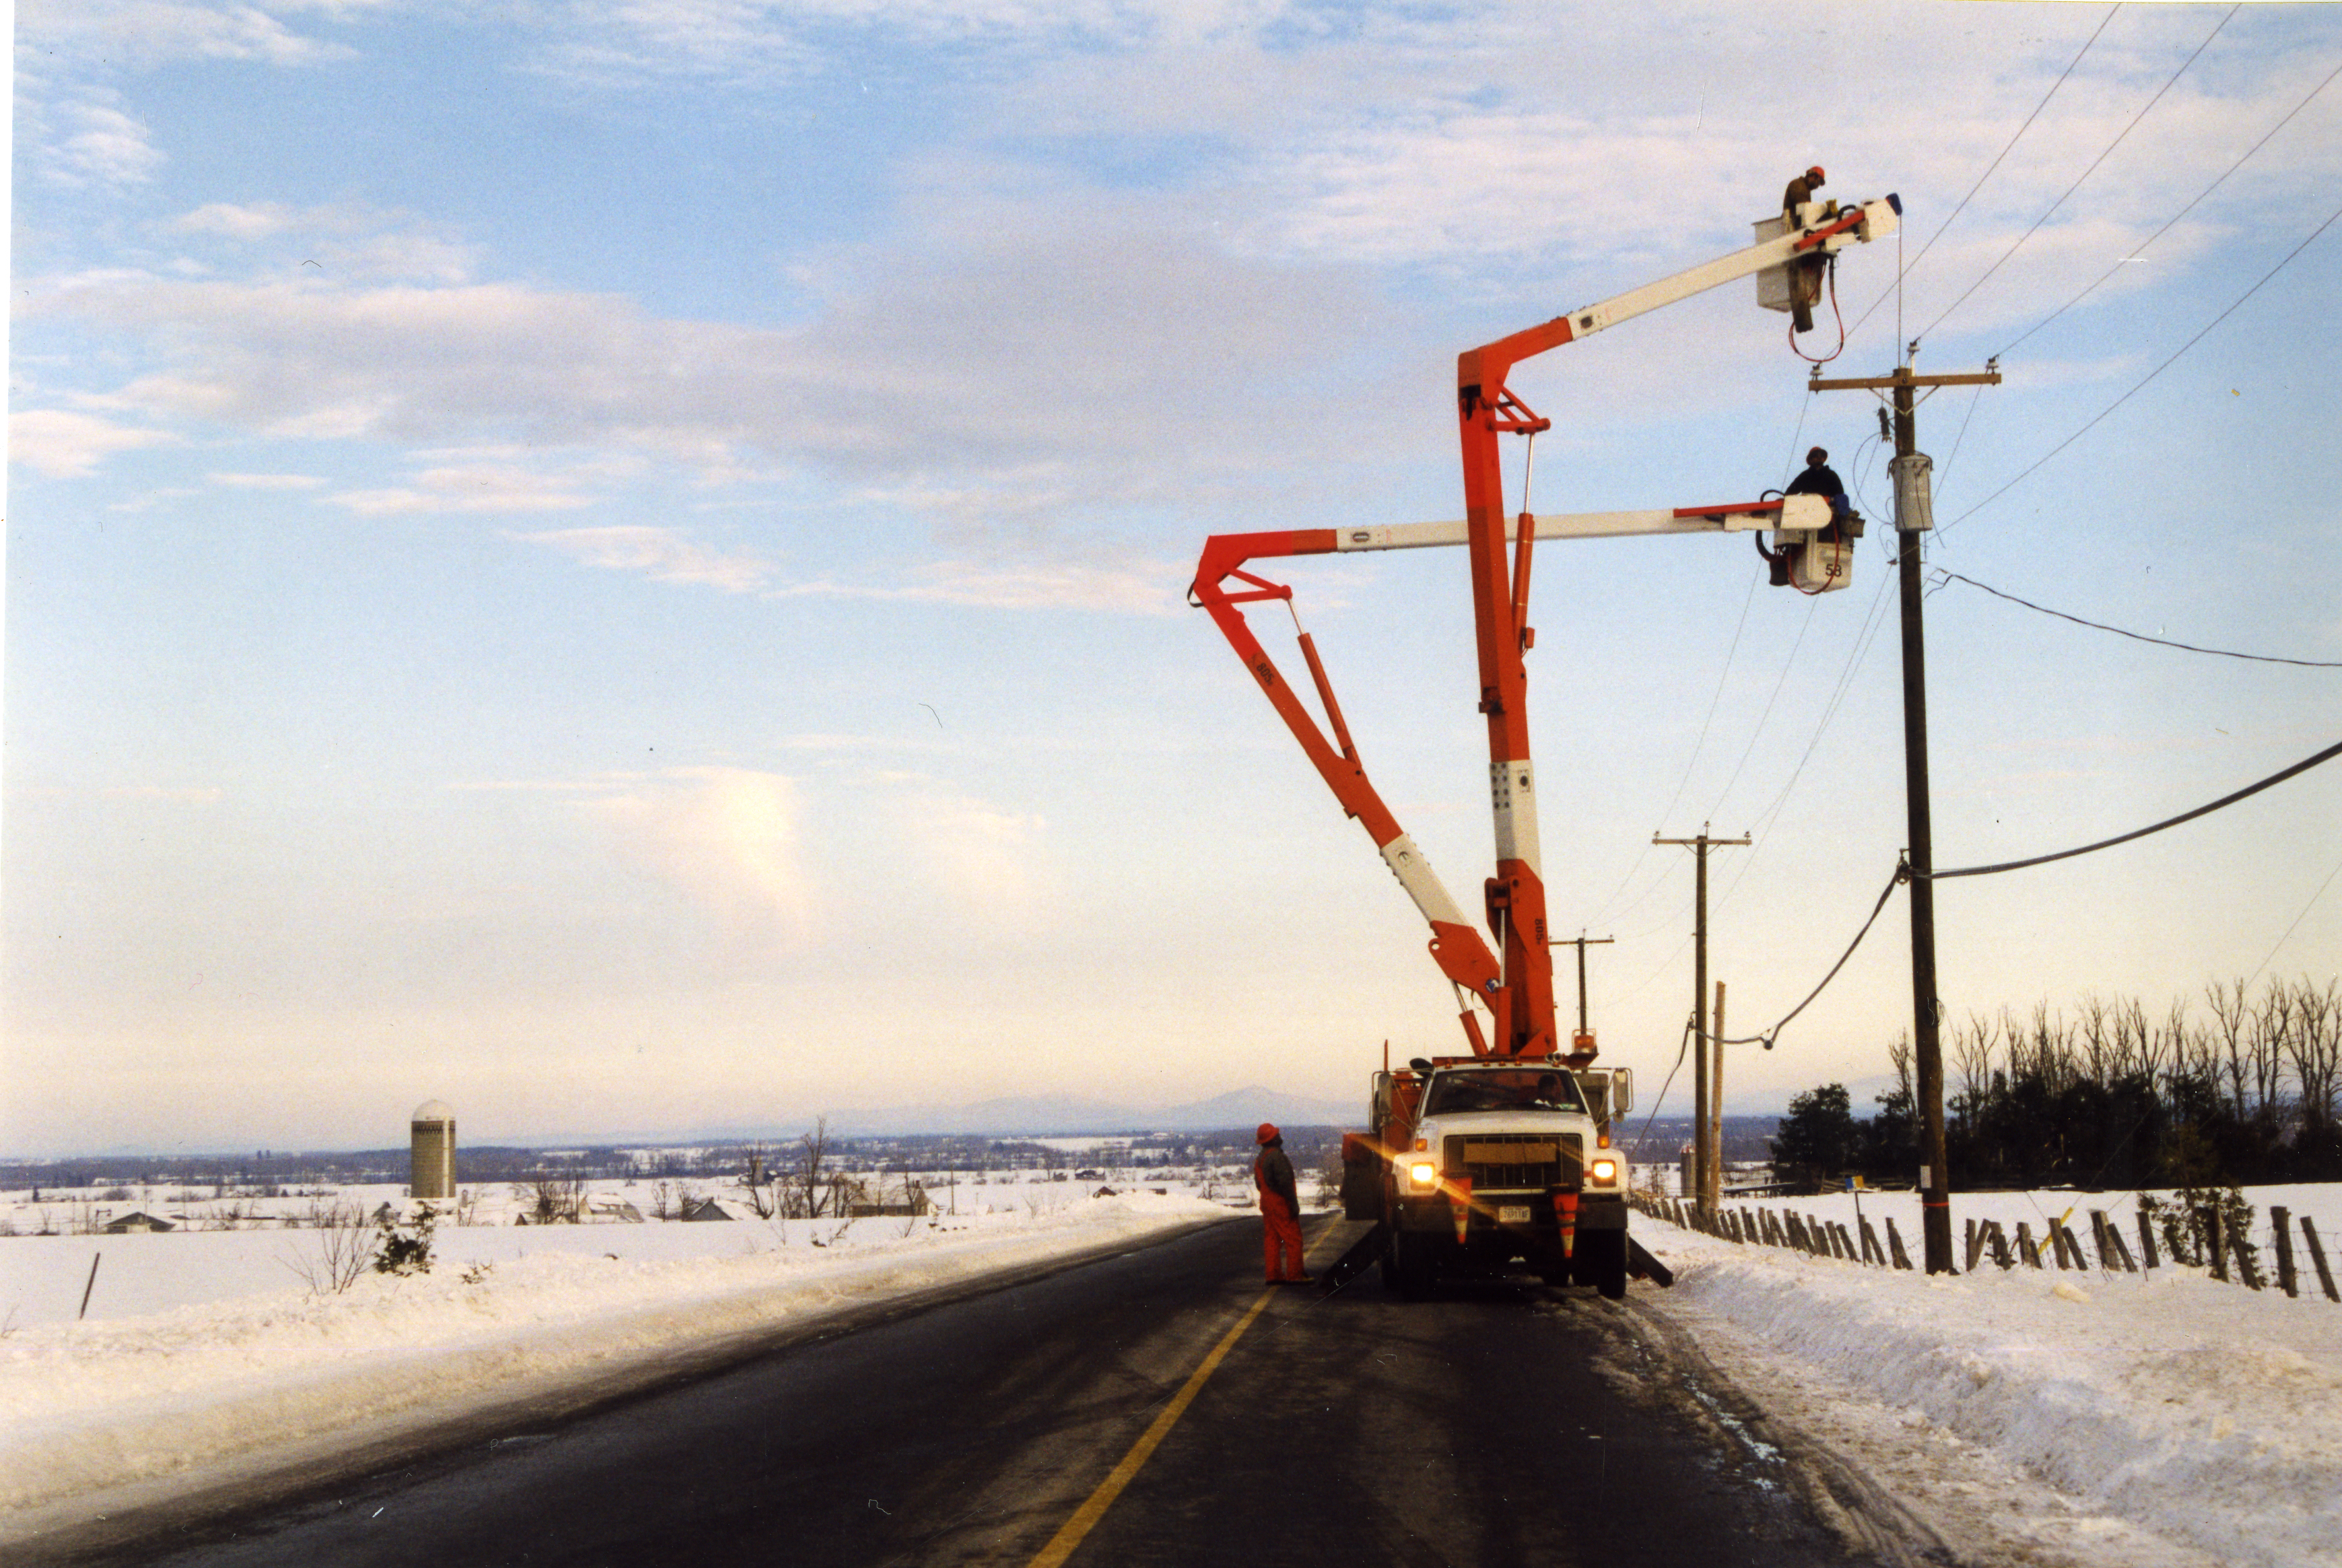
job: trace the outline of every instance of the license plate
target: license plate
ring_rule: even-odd
[[[1497,1208],[1496,1217],[1499,1223],[1526,1225],[1530,1223],[1531,1210],[1529,1205],[1502,1205]]]

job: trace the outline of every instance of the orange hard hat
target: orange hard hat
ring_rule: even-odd
[[[1275,1124],[1265,1122],[1259,1125],[1256,1134],[1256,1143],[1264,1144],[1281,1137],[1279,1130]]]
[[[1806,172],[1806,177],[1816,183],[1823,183],[1826,179],[1825,172],[1821,165],[1812,165]]]

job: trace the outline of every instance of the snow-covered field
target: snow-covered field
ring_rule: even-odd
[[[2301,1299],[2217,1282],[2205,1270],[2169,1265],[2141,1274],[1981,1267],[1976,1274],[1935,1278],[1714,1239],[1637,1216],[1637,1236],[1679,1276],[1661,1303],[1737,1383],[1789,1424],[1825,1442],[1930,1520],[1964,1562],[2147,1565],[2342,1565],[2342,1307],[2325,1300],[2305,1255]],[[2088,1246],[2087,1208],[2104,1207],[2137,1244],[2128,1195],[2037,1193],[1955,1196],[1955,1219],[1997,1217],[2013,1236],[2016,1222],[2066,1213]],[[2331,1186],[2246,1189],[2257,1210],[2265,1270],[2269,1203],[2309,1213],[2329,1239],[2342,1217],[2342,1189]],[[1916,1253],[1919,1213],[1911,1194],[1868,1194],[1861,1202],[1874,1226],[1889,1214]],[[1853,1227],[1855,1199],[1836,1194],[1789,1205]]]
[[[1066,1183],[1031,1183],[971,1213],[964,1188],[958,1216],[439,1228],[431,1273],[402,1277],[365,1272],[344,1293],[309,1291],[285,1262],[319,1244],[323,1233],[287,1230],[0,1238],[0,1314],[17,1310],[0,1335],[0,1542],[172,1487],[239,1473],[326,1443],[381,1440],[411,1427],[574,1384],[609,1380],[682,1350],[1232,1215],[1229,1204],[1183,1193],[1131,1192],[1106,1198]],[[88,1321],[73,1321],[94,1253],[104,1253]]]

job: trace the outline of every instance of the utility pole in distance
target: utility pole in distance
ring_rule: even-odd
[[[1717,1164],[1710,1111],[1709,1032],[1706,1022],[1707,971],[1707,850],[1718,845],[1747,846],[1752,841],[1747,835],[1729,840],[1711,838],[1704,823],[1701,834],[1693,839],[1668,839],[1655,835],[1652,844],[1692,847],[1696,852],[1695,990],[1692,1025],[1696,1038],[1695,1074],[1694,1203],[1703,1208],[1710,1207]]]
[[[1588,1024],[1586,947],[1590,944],[1609,944],[1615,941],[1615,937],[1591,938],[1582,934],[1578,938],[1551,940],[1547,945],[1572,945],[1576,948],[1578,1004],[1576,1037],[1573,1043],[1575,1051],[1581,1053],[1590,1050],[1594,1038]]]
[[[1917,376],[1907,364],[1884,377],[1810,378],[1808,390],[1885,390],[1891,394],[1899,581],[1904,703],[1915,1057],[1921,1140],[1923,1246],[1926,1273],[1956,1273],[1950,1214],[1932,882],[1932,844],[1927,732],[1921,549],[1921,535],[1932,526],[1928,458],[1917,452],[1914,390],[1959,385],[1997,385],[2002,380],[1994,360],[1980,373]]]

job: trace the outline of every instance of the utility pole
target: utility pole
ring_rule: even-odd
[[[1583,1052],[1592,1048],[1593,1036],[1588,1024],[1586,947],[1590,944],[1607,944],[1615,942],[1615,937],[1591,938],[1582,934],[1573,939],[1553,939],[1548,945],[1573,945],[1576,948],[1578,1003],[1576,1037],[1572,1044],[1575,1051]]]
[[[1959,385],[1997,385],[2002,378],[1993,360],[1983,373],[1916,375],[1907,363],[1887,377],[1811,378],[1808,390],[1885,390],[1891,394],[1899,579],[1904,704],[1915,1055],[1923,1165],[1921,1183],[1924,1266],[1928,1273],[1955,1273],[1947,1170],[1932,882],[1932,845],[1927,733],[1921,535],[1932,526],[1928,458],[1917,452],[1914,390]]]
[[[1714,1063],[1711,1090],[1711,1143],[1716,1156],[1705,1201],[1712,1207],[1720,1204],[1722,1156],[1721,1134],[1724,1112],[1724,1064],[1726,983],[1720,980],[1715,983],[1712,1034]]]
[[[1701,834],[1693,839],[1668,839],[1654,835],[1653,844],[1694,847],[1696,854],[1695,988],[1692,1023],[1697,1048],[1695,1054],[1695,1203],[1704,1208],[1713,1208],[1715,1200],[1709,1195],[1716,1184],[1716,1153],[1711,1123],[1707,1014],[1707,852],[1711,847],[1730,845],[1747,846],[1752,841],[1746,834],[1737,839],[1711,838],[1704,823]]]

